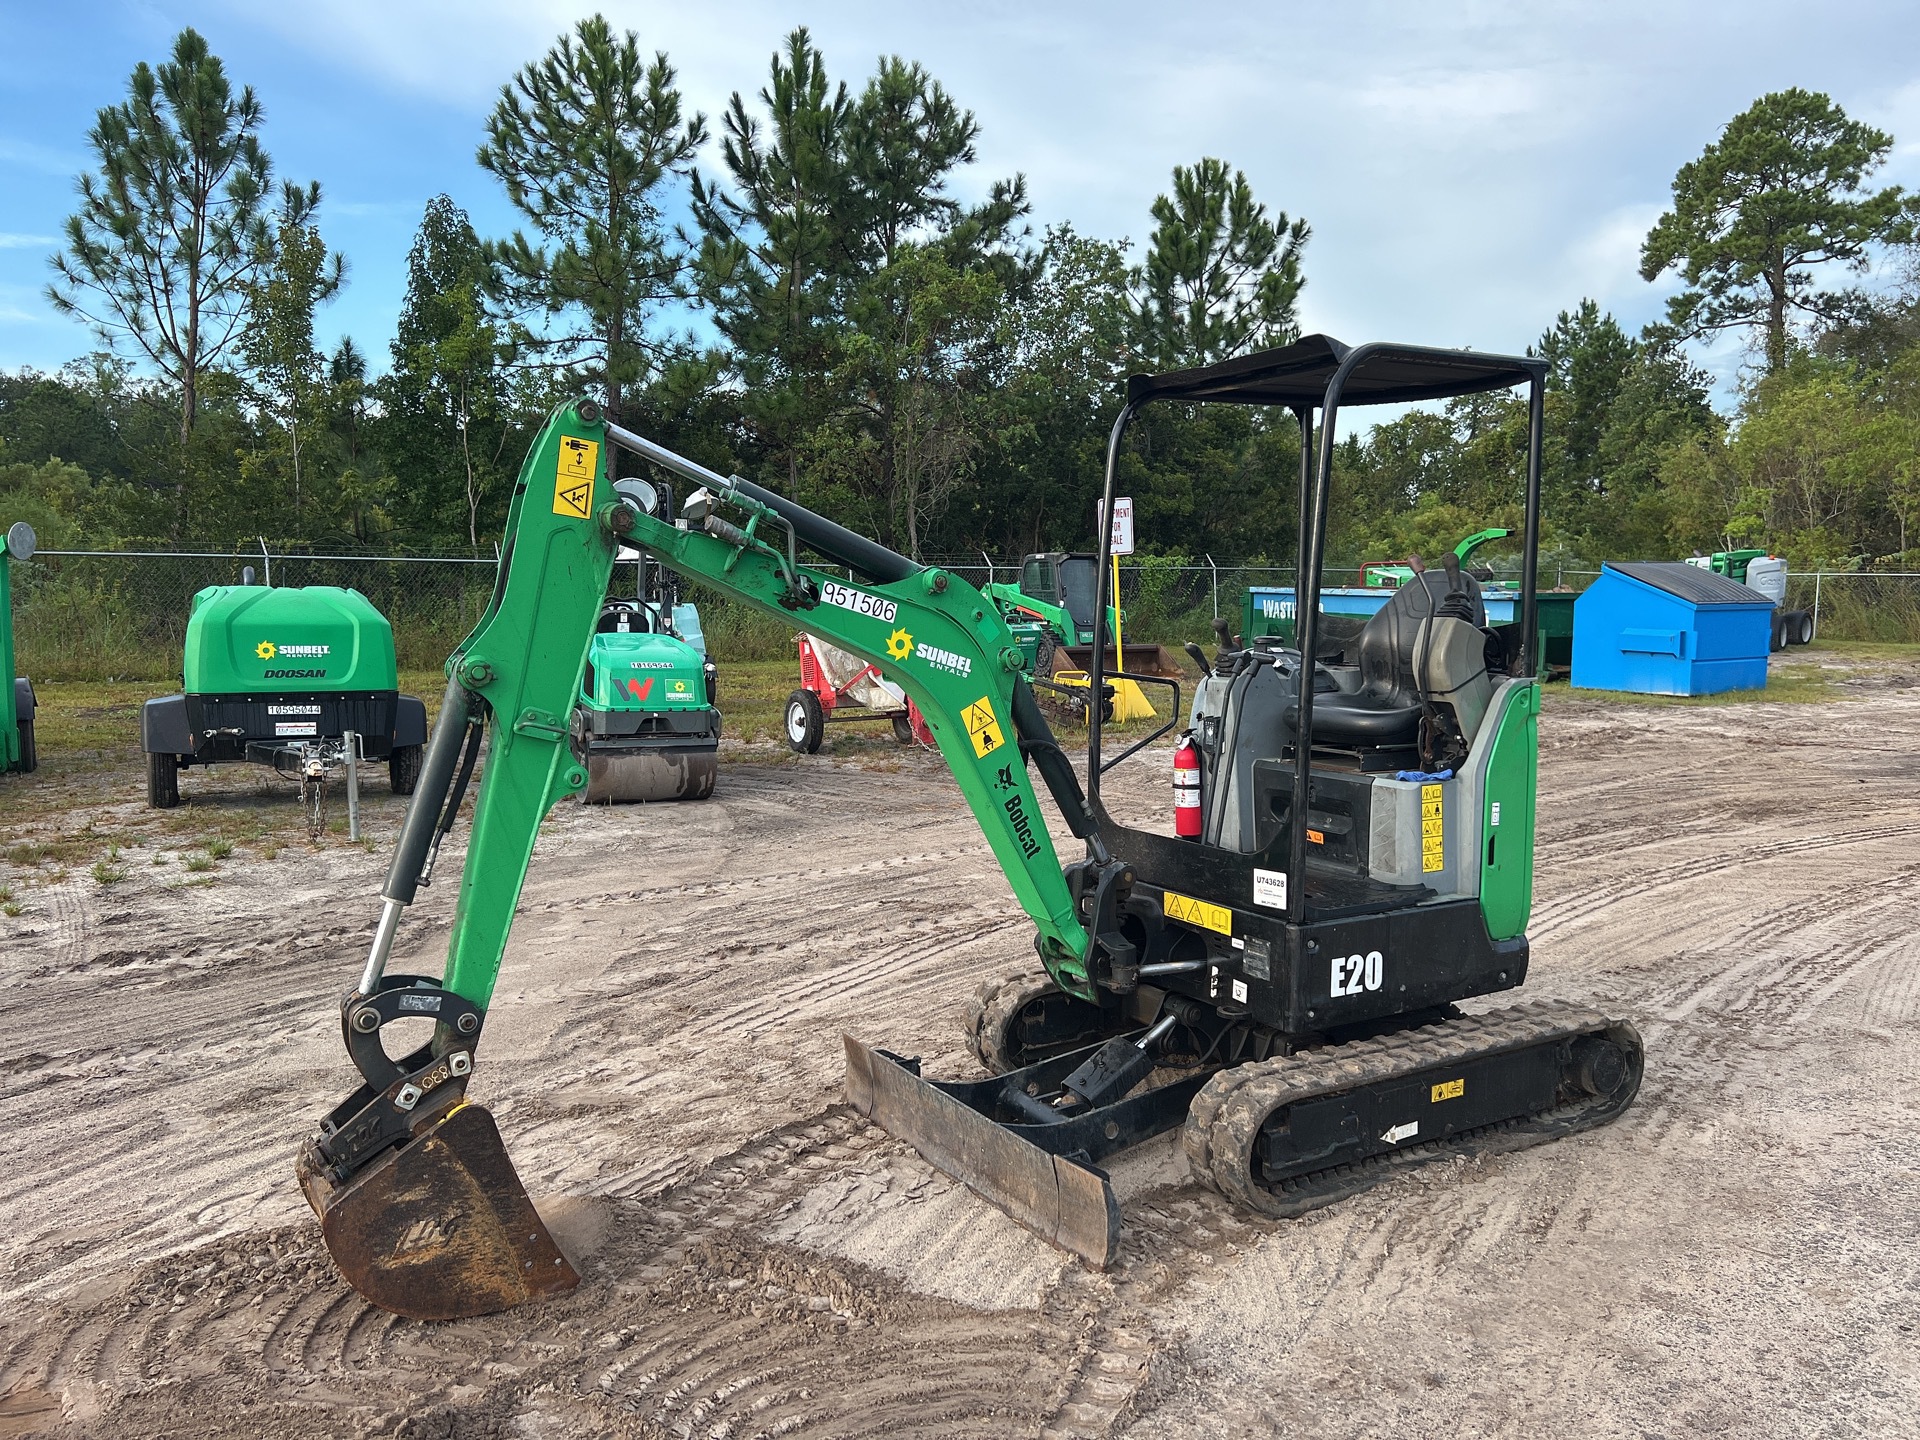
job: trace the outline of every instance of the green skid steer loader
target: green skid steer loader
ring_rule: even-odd
[[[512,920],[542,816],[590,783],[565,729],[618,545],[635,545],[668,567],[873,662],[914,701],[1035,932],[1033,973],[985,986],[968,1015],[967,1040],[989,1077],[934,1080],[913,1059],[843,1036],[851,1105],[1030,1228],[1098,1267],[1113,1261],[1123,1215],[1101,1162],[1132,1144],[1178,1129],[1195,1179],[1261,1215],[1286,1217],[1347,1198],[1413,1162],[1536,1144],[1610,1122],[1637,1094],[1643,1053],[1632,1023],[1580,1005],[1544,1002],[1463,1011],[1459,1002],[1516,990],[1529,973],[1538,709],[1535,604],[1545,363],[1534,358],[1311,338],[1200,369],[1133,378],[1107,452],[1106,504],[1128,424],[1149,404],[1233,403],[1290,409],[1301,428],[1299,647],[1263,642],[1211,656],[1173,760],[1166,824],[1109,801],[1104,778],[1116,765],[1170,754],[1148,746],[1180,721],[1114,749],[1095,716],[1080,772],[1047,727],[1009,626],[986,596],[949,572],[915,563],[760,486],[706,470],[576,404],[558,408],[526,458],[512,503],[494,603],[447,664],[448,688],[388,878],[369,956],[339,1015],[360,1082],[303,1146],[295,1168],[338,1268],[365,1297],[404,1316],[479,1315],[566,1290],[579,1274],[536,1214],[488,1110],[469,1095]],[[1489,626],[1477,583],[1455,563],[1401,587],[1359,635],[1352,664],[1313,662],[1337,420],[1342,408],[1445,398],[1526,386],[1531,417],[1518,623]],[[481,745],[489,749],[441,975],[388,974],[399,923],[452,820]],[[699,486],[673,514],[653,491],[610,480],[609,446]],[[433,1037],[410,1050],[381,1043],[388,1025],[434,1019]],[[1044,787],[1076,843],[1064,866],[1039,808]],[[1096,687],[1104,666],[1098,626],[1090,658]],[[1102,562],[1091,612],[1108,608]]]

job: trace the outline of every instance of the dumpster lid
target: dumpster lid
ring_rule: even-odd
[[[1769,598],[1747,585],[1711,571],[1683,562],[1621,562],[1605,562],[1604,569],[1610,569],[1699,606],[1732,605],[1772,605]]]

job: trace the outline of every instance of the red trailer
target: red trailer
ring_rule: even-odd
[[[934,741],[917,708],[898,686],[884,678],[876,666],[804,632],[797,636],[802,686],[790,694],[785,713],[785,734],[791,747],[799,753],[816,753],[820,747],[826,723],[888,719],[899,743],[933,746]]]

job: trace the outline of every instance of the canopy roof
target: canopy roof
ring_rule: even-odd
[[[1133,375],[1128,382],[1128,401],[1136,405],[1155,399],[1314,407],[1321,405],[1328,382],[1353,348],[1329,336],[1315,334],[1282,348],[1249,354],[1209,366],[1152,375]],[[1528,381],[1545,370],[1544,360],[1412,346],[1386,346],[1364,360],[1346,379],[1341,405],[1398,403],[1447,398],[1503,388]]]

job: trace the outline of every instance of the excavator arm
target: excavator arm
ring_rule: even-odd
[[[483,617],[447,662],[448,686],[389,872],[374,941],[358,985],[341,1000],[342,1036],[364,1082],[323,1120],[295,1167],[341,1273],[371,1301],[417,1319],[484,1314],[570,1287],[579,1278],[541,1222],[508,1159],[490,1114],[465,1094],[540,822],[556,802],[585,788],[588,774],[568,745],[568,717],[619,545],[624,542],[733,599],[789,620],[878,665],[914,699],[1037,934],[1039,956],[1063,990],[1093,1003],[1137,962],[1116,921],[1132,872],[1105,854],[1077,779],[1034,704],[1012,636],[994,607],[956,576],[918,565],[746,481],[721,476],[603,421],[597,406],[585,401],[557,409],[531,447],[515,487],[494,594]],[[387,971],[403,914],[432,873],[485,743],[486,754],[443,971],[439,979]],[[610,480],[613,445],[698,483],[679,515],[659,514],[658,491],[643,480]],[[1063,873],[1028,775],[1030,758],[1089,854]],[[395,1058],[381,1040],[387,1025],[425,1018],[435,1021],[431,1041]],[[801,561],[803,548],[841,562],[853,578]]]

